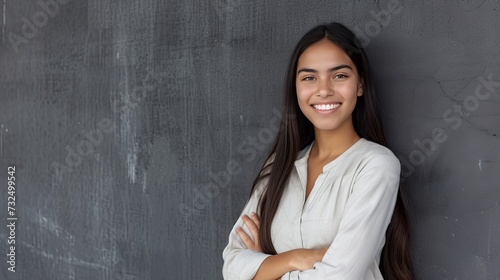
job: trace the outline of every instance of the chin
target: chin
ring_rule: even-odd
[[[314,127],[315,127],[315,130],[322,131],[338,131],[347,129],[349,126],[349,121],[347,120],[341,123],[339,119],[331,119],[329,120],[317,120],[314,122],[312,122]]]
[[[334,131],[338,129],[339,127],[339,125],[329,124],[313,124],[315,128],[315,130],[326,131]]]

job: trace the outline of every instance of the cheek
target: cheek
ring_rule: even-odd
[[[300,104],[305,101],[307,100],[306,91],[305,93],[304,89],[298,86],[296,86],[296,94],[299,104]]]
[[[297,102],[298,100],[300,110],[305,114],[307,110],[308,107],[309,109],[309,100],[303,95],[297,95]]]
[[[307,103],[307,100],[306,100],[299,95],[297,95],[298,104],[300,109],[302,110],[300,111],[304,111],[304,109]]]
[[[305,114],[307,109],[306,109],[308,105],[308,101],[307,97],[306,97],[302,94],[298,92],[297,93],[297,99],[300,110]]]
[[[357,98],[358,94],[358,88],[355,86],[351,85],[347,85],[340,89],[339,88],[339,92],[342,92],[343,94],[344,99],[353,99]]]
[[[296,84],[296,90],[297,96],[298,98],[307,99],[314,95],[315,90],[315,86],[306,84]]]

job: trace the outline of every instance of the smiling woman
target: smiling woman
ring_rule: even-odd
[[[298,43],[290,60],[285,83],[284,116],[296,116],[283,119],[272,150],[254,183],[250,198],[229,236],[229,241],[223,253],[224,263],[223,271],[224,279],[337,279],[350,280],[395,279],[402,280],[413,279],[413,275],[409,251],[409,226],[403,196],[399,187],[400,163],[388,148],[376,104],[375,94],[367,58],[362,45],[350,30],[338,22],[312,28]]]

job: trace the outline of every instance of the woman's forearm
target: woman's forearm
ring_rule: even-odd
[[[321,261],[327,249],[326,247],[322,249],[297,249],[274,255],[267,257],[261,265],[253,280],[272,280],[279,279],[288,272],[296,270],[305,270],[313,268],[314,263]]]
[[[294,270],[292,263],[292,258],[294,258],[295,250],[294,250],[274,255],[267,257],[261,265],[258,271],[253,280],[272,280],[281,278],[281,276],[290,271]]]

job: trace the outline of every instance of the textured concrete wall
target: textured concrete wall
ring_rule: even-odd
[[[414,257],[418,279],[500,279],[500,33],[499,2],[490,0],[448,1],[253,1],[231,0],[203,1],[66,0],[16,1],[0,1],[0,91],[0,225],[1,279],[221,279],[222,253],[230,229],[244,205],[254,177],[275,132],[273,124],[281,110],[281,85],[290,50],[301,35],[315,24],[334,20],[343,22],[360,34],[371,58],[387,132],[392,147],[403,163],[403,176],[412,205]],[[16,273],[8,271],[9,236],[7,204],[8,166],[16,166],[16,224],[15,237]]]

